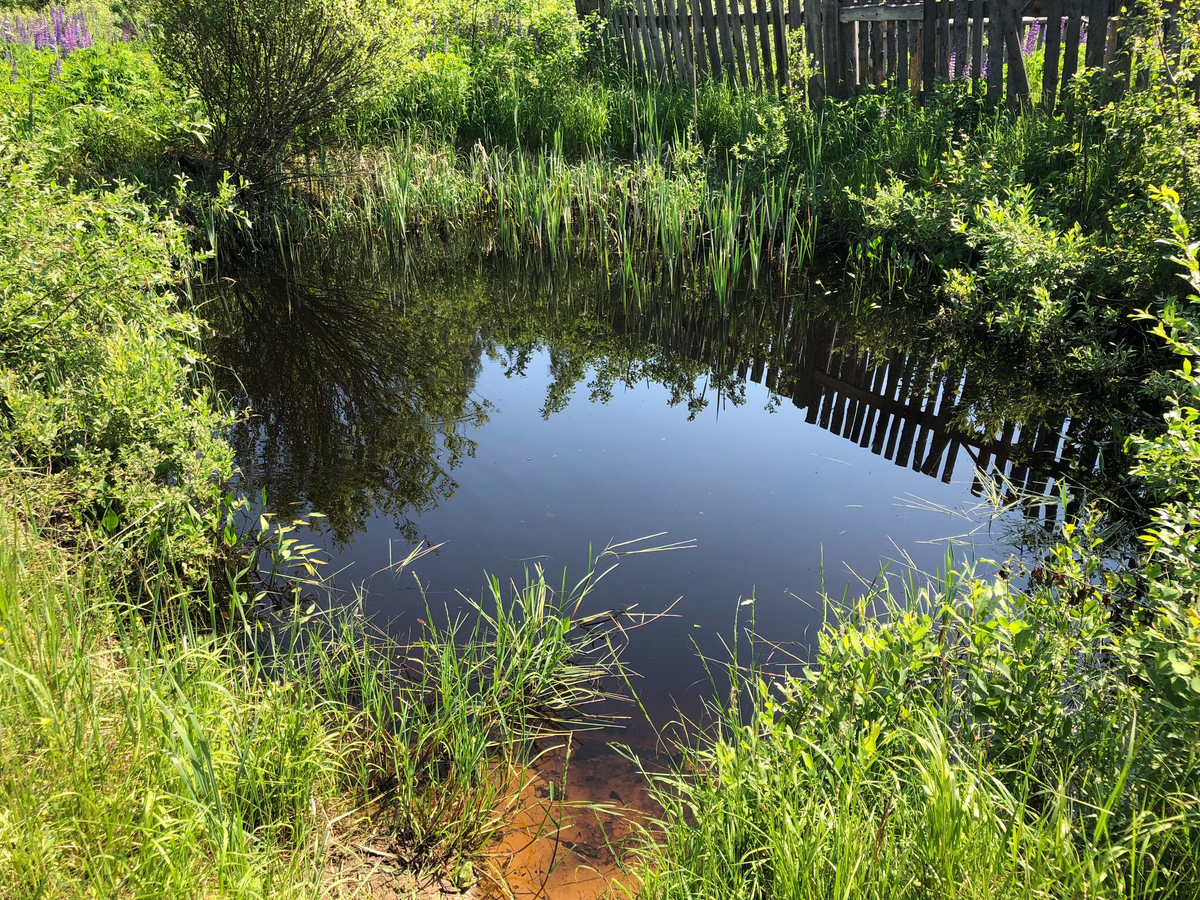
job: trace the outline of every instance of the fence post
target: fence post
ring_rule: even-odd
[[[790,85],[788,59],[788,51],[787,32],[783,19],[783,0],[771,0],[771,13],[775,33],[774,36],[777,85],[781,89]]]
[[[1007,48],[1008,62],[1007,100],[1009,108],[1014,109],[1028,105],[1030,97],[1029,83],[1021,43],[1021,37],[1014,3],[1009,0],[995,0],[1000,5],[1004,19],[1004,37]]]
[[[922,102],[927,102],[932,96],[934,91],[937,60],[937,4],[932,0],[924,0],[923,7],[922,52]]]
[[[1061,51],[1062,27],[1062,0],[1045,0],[1044,8],[1047,19],[1045,31],[1044,68],[1043,75],[1041,105],[1046,112],[1053,114],[1056,105]]]
[[[822,44],[822,7],[819,0],[804,0],[804,21],[806,50],[813,69],[809,85],[810,100],[820,101],[824,98],[826,91],[824,56]]]
[[[731,31],[732,25],[726,0],[716,0],[716,11],[717,27],[727,81],[733,87],[737,86],[736,67]]]
[[[1004,40],[1002,16],[999,6],[1008,0],[990,0],[987,27],[988,36],[987,59],[987,84],[986,101],[990,106],[1000,102],[1003,85]]]
[[[822,38],[822,63],[824,67],[825,87],[827,95],[835,97],[845,96],[841,80],[842,67],[839,52],[839,39],[840,29],[839,24],[840,0],[819,0],[822,4],[823,33]]]
[[[984,24],[984,0],[971,0],[971,76],[973,80],[972,91],[976,91],[978,82],[983,76],[983,46]]]
[[[963,79],[968,71],[968,0],[953,0],[952,46],[951,55],[954,63],[950,68],[949,75],[950,79]]]
[[[746,55],[744,40],[744,33],[741,16],[738,5],[738,0],[729,0],[729,24],[732,32],[741,84],[745,87],[749,87],[750,83],[748,77]]]
[[[764,87],[770,89],[775,87],[778,74],[778,60],[772,65],[771,41],[769,15],[767,7],[767,0],[757,0],[757,21],[761,54],[761,59],[764,77]]]

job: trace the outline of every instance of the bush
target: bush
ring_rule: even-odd
[[[222,488],[232,471],[231,453],[219,434],[228,424],[201,379],[198,320],[178,310],[173,292],[186,255],[182,229],[170,220],[160,220],[125,187],[93,193],[45,182],[37,176],[39,147],[14,140],[11,124],[0,127],[0,272],[0,438],[8,464],[32,473],[40,501],[67,523],[90,524],[159,546],[182,561],[210,555]]]
[[[353,8],[330,0],[164,0],[153,7],[153,19],[161,31],[160,56],[171,74],[199,94],[213,126],[208,148],[216,162],[261,183],[275,180],[281,163],[289,154],[316,146],[318,137],[341,122],[368,95],[374,75],[372,57],[382,49],[382,39],[366,35]]]

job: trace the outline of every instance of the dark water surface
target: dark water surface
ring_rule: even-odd
[[[1011,530],[990,526],[976,469],[1002,472],[1033,494],[1051,493],[1058,478],[1093,465],[1086,422],[1072,418],[1055,385],[1025,385],[1004,359],[962,361],[917,325],[848,289],[829,289],[819,280],[719,304],[684,289],[644,288],[637,297],[611,288],[591,272],[549,274],[501,268],[473,253],[432,249],[402,262],[339,252],[241,271],[216,300],[214,351],[230,377],[228,385],[255,413],[236,433],[239,461],[250,488],[264,490],[270,507],[320,511],[328,517],[314,538],[329,552],[338,587],[367,586],[366,610],[402,632],[431,604],[463,610],[462,593],[479,598],[486,574],[521,582],[526,568],[541,564],[554,579],[583,575],[590,549],[663,532],[653,543],[687,540],[693,549],[625,557],[593,597],[594,610],[632,606],[675,613],[635,633],[625,660],[643,677],[636,685],[652,715],[662,723],[679,708],[692,715],[708,691],[696,649],[722,660],[736,620],[754,616],[757,632],[802,654],[822,622],[821,596],[858,595],[885,565],[897,573],[905,560],[930,573],[954,558],[1000,558],[1010,550]],[[410,573],[398,578],[387,568],[419,540],[442,546],[416,566],[425,600]]]

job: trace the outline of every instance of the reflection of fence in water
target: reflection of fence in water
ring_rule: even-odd
[[[978,472],[1003,476],[1017,493],[1047,496],[1070,471],[1089,472],[1097,465],[1098,451],[1094,444],[1078,441],[1084,422],[1060,415],[1037,425],[1025,426],[1009,421],[996,433],[969,433],[962,429],[964,392],[970,376],[963,371],[956,379],[936,376],[937,363],[913,354],[888,353],[885,357],[849,347],[835,325],[813,325],[800,345],[789,350],[786,369],[775,369],[759,358],[740,363],[738,375],[790,397],[794,406],[806,410],[806,420],[895,463],[949,483],[958,465],[968,465]],[[971,491],[977,495],[983,491],[976,473]],[[1047,516],[1053,515],[1054,504],[1047,504]]]

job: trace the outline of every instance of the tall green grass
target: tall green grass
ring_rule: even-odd
[[[322,612],[305,603],[275,623],[251,612],[252,597],[234,592],[229,606],[167,577],[146,580],[141,591],[110,581],[113,562],[102,543],[93,553],[67,552],[32,531],[8,506],[0,524],[0,896],[148,895],[309,896],[320,891],[330,855],[355,857],[359,846],[382,842],[404,871],[471,879],[485,875],[484,849],[516,812],[533,762],[572,730],[590,726],[589,706],[608,695],[603,683],[616,672],[615,613],[584,615],[584,602],[601,576],[593,567],[580,583],[553,588],[537,570],[511,594],[496,579],[474,616],[449,620],[429,610],[412,643],[399,643],[375,631],[350,609]],[[296,545],[280,536],[293,560]]]
[[[999,579],[950,572],[932,585],[882,583],[874,593],[832,617],[819,635],[819,652],[812,665],[784,673],[733,662],[707,739],[685,748],[674,774],[651,778],[666,815],[648,835],[638,870],[644,898],[1082,898],[1194,898],[1200,890],[1200,771],[1195,764],[1197,740],[1186,709],[1163,710],[1147,677],[1146,658],[1133,651],[1096,591],[1079,585],[1070,547],[1090,552],[1068,529],[1054,571],[1069,587],[1049,589],[1053,576],[1025,594]]]

